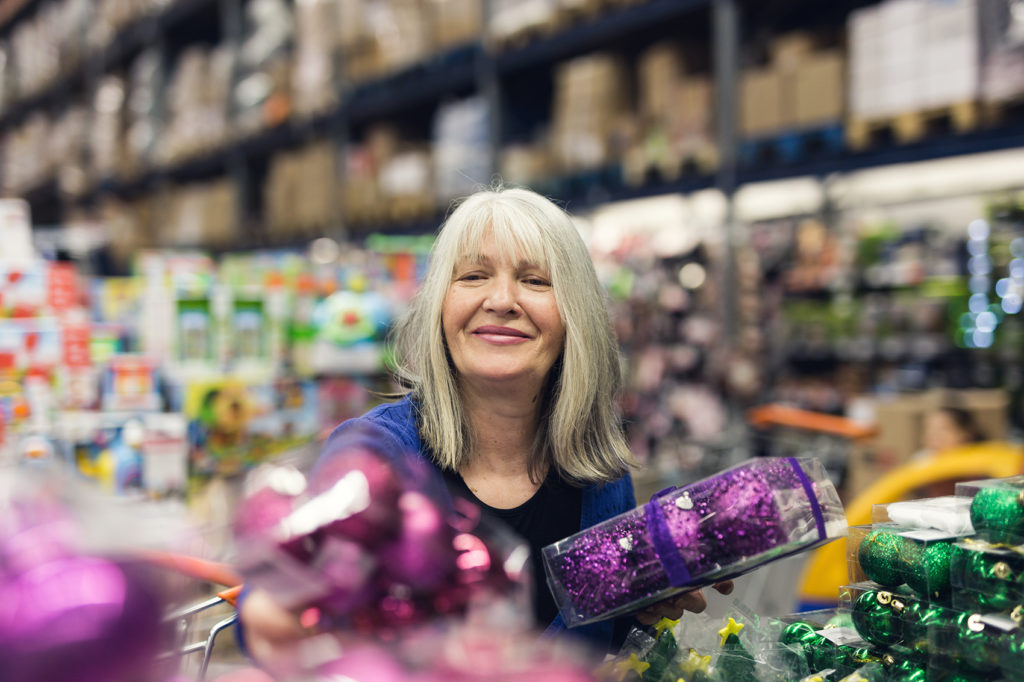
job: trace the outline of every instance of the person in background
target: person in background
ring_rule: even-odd
[[[984,440],[983,436],[971,415],[967,410],[958,407],[946,405],[937,408],[925,415],[923,427],[922,440],[924,452],[934,454],[940,453],[944,451]]]
[[[946,404],[933,409],[924,415],[922,427],[922,450],[915,454],[914,459],[922,459],[985,440],[984,436],[968,410],[952,405]],[[930,483],[916,490],[916,497],[936,497],[954,494],[956,480],[942,480]]]
[[[347,438],[365,437],[367,430],[392,450],[423,459],[433,467],[449,496],[466,498],[516,531],[528,542],[534,559],[534,611],[538,625],[554,635],[566,629],[545,581],[540,552],[544,546],[636,507],[630,470],[635,466],[621,430],[615,402],[621,381],[617,341],[611,325],[603,291],[585,245],[571,218],[551,201],[526,189],[498,189],[468,196],[448,217],[436,240],[424,282],[395,331],[399,365],[396,375],[406,394],[342,425],[330,437],[325,453],[338,451]],[[278,607],[269,594],[257,592],[247,595],[240,612],[249,651],[260,661],[303,635],[296,616]],[[572,630],[607,651],[619,645],[633,622],[648,624],[706,608],[705,597],[698,589],[653,605],[631,617],[597,623]],[[731,581],[715,586],[723,594],[732,591]]]

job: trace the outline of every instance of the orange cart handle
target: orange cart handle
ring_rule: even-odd
[[[844,417],[805,410],[777,404],[768,404],[748,410],[748,421],[757,428],[780,426],[790,427],[840,436],[854,440],[869,438],[877,433],[876,427],[866,425]]]
[[[237,601],[242,589],[244,587],[240,584],[222,591],[218,592],[217,596],[234,607],[237,607]]]
[[[154,551],[143,553],[143,558],[155,564],[175,571],[184,575],[205,581],[231,587],[240,586],[243,581],[242,577],[231,567],[225,564],[210,561],[182,555]]]

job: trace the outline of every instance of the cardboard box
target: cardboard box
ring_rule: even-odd
[[[784,127],[789,122],[784,120],[783,111],[783,81],[782,74],[773,68],[764,68],[748,69],[742,73],[740,87],[740,116],[739,126],[741,134],[747,136],[756,136],[776,132]]]
[[[773,39],[769,47],[770,63],[775,67],[784,71],[794,69],[814,51],[818,44],[817,37],[812,33],[800,31],[786,34]]]
[[[840,50],[827,50],[815,53],[807,58],[796,67],[793,80],[794,122],[801,127],[807,127],[841,121],[845,113],[846,80],[845,75],[846,61]]]

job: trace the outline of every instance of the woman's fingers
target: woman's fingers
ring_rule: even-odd
[[[636,615],[637,620],[646,626],[656,623],[663,618],[667,618],[671,620],[677,620],[683,615],[684,611],[699,613],[706,609],[707,603],[703,594],[699,589],[674,596],[652,605],[640,611]]]
[[[255,590],[243,600],[239,615],[244,629],[246,646],[253,659],[268,671],[275,674],[282,674],[298,669],[299,657],[299,644],[308,634],[297,615],[285,609],[267,593],[261,590]]]
[[[731,580],[727,580],[714,585],[714,589],[720,593],[720,594],[727,595],[731,594],[734,588],[734,582]]]

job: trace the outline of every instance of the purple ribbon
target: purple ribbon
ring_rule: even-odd
[[[675,491],[677,487],[668,487],[655,494],[645,506],[645,513],[647,528],[651,538],[654,550],[671,585],[675,587],[685,586],[692,581],[691,575],[677,547],[676,547],[663,510],[656,501],[666,494]]]
[[[827,536],[823,514],[811,482],[795,457],[785,458],[794,471],[802,486],[809,501],[819,536],[819,540],[825,540]]]

